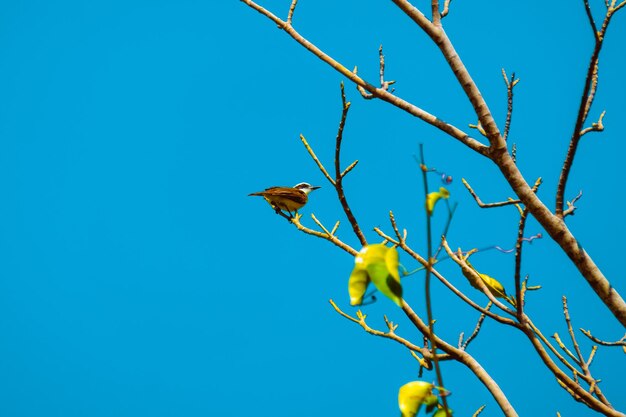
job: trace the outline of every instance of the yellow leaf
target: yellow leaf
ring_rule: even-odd
[[[433,384],[422,381],[413,381],[404,385],[399,389],[398,398],[398,402],[402,417],[415,417],[419,411],[421,406],[430,396],[434,387]]]
[[[498,281],[494,278],[486,274],[479,273],[468,261],[466,261],[467,265],[476,272],[487,288],[494,297],[500,298],[504,298],[508,299],[504,286]],[[463,273],[469,281],[472,286],[480,290],[480,288],[473,278],[470,274],[463,271]]]
[[[441,186],[438,192],[432,192],[427,195],[425,206],[426,206],[426,210],[428,215],[432,215],[436,202],[441,199],[445,199],[449,198],[450,192],[445,188]]]

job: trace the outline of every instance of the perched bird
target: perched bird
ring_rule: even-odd
[[[282,210],[286,211],[292,216],[293,216],[292,212],[296,212],[308,202],[308,195],[311,191],[321,188],[318,186],[311,186],[310,184],[302,182],[292,187],[272,187],[268,188],[263,191],[249,194],[251,196],[261,196],[278,212]]]

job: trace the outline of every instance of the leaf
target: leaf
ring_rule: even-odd
[[[438,192],[432,192],[427,195],[425,204],[427,213],[429,216],[433,213],[436,202],[441,199],[445,199],[449,198],[450,192],[445,188],[441,186]]]
[[[351,274],[349,279],[348,288],[350,299],[350,304],[354,306],[362,304],[363,298],[370,280],[369,276],[366,270],[360,268],[355,265],[355,267]]]
[[[402,290],[398,268],[399,266],[399,257],[396,247],[389,248],[383,244],[367,245],[366,268],[370,278],[376,287],[385,295],[393,301],[399,306],[401,306],[402,298]]]
[[[362,303],[363,297],[370,281],[385,295],[394,301],[397,305],[401,306],[402,300],[402,290],[399,273],[399,256],[396,247],[388,247],[383,244],[373,244],[364,246],[355,258],[355,266],[350,276],[348,286],[351,305],[358,305]]]
[[[400,387],[398,395],[398,402],[402,417],[415,417],[419,411],[422,404],[425,404],[427,397],[430,401],[430,396],[434,387],[433,384],[422,381],[412,381]]]
[[[468,261],[466,261],[467,265],[478,274],[478,275],[493,296],[499,298],[504,298],[509,299],[506,293],[504,286],[498,281],[494,278],[486,274],[479,273]],[[470,274],[463,271],[463,273],[469,281],[472,286],[480,290],[480,288],[473,278]]]

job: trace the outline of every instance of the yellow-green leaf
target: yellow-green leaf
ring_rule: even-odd
[[[402,290],[398,268],[399,266],[399,258],[398,253],[395,247],[388,247],[383,244],[371,244],[363,247],[359,253],[355,258],[355,266],[350,276],[348,287],[351,305],[358,305],[362,303],[363,296],[370,281],[385,295],[391,299],[400,306],[402,301]]]
[[[349,280],[348,287],[350,298],[350,305],[359,305],[363,302],[363,297],[367,289],[367,287],[370,281],[367,271],[358,267],[356,264],[355,267],[350,276]]]
[[[498,281],[494,278],[486,274],[479,273],[467,260],[466,262],[470,268],[476,272],[487,288],[494,297],[501,298],[508,298],[504,286]],[[463,273],[469,281],[472,286],[480,290],[480,288],[475,282],[468,272],[463,271]]]
[[[429,400],[434,386],[433,384],[422,381],[413,381],[404,385],[399,389],[398,398],[398,402],[402,417],[415,417],[419,411],[422,404],[425,404],[427,399]]]
[[[425,204],[427,213],[429,216],[433,213],[435,205],[441,198],[445,199],[449,198],[450,192],[445,188],[441,186],[438,192],[432,192],[427,195],[426,202]]]

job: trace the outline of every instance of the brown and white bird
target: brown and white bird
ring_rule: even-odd
[[[308,195],[311,191],[321,188],[318,186],[311,186],[310,184],[302,182],[292,187],[282,187],[280,186],[267,188],[263,191],[249,194],[251,196],[261,196],[278,212],[281,210],[287,211],[293,217],[292,212],[296,212],[308,202]]]

